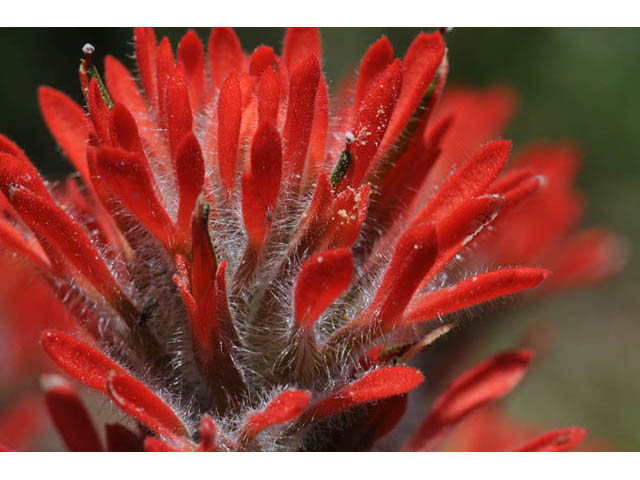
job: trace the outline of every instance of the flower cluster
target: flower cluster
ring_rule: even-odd
[[[40,344],[62,372],[110,399],[132,422],[106,424],[106,446],[73,386],[59,374],[41,378],[48,412],[69,450],[367,450],[397,426],[407,407],[407,394],[425,381],[420,371],[407,365],[413,356],[455,326],[448,314],[539,286],[546,278],[549,289],[598,280],[615,270],[616,242],[600,229],[570,235],[582,207],[572,187],[578,156],[569,146],[543,146],[525,152],[504,172],[512,144],[503,140],[486,142],[500,133],[514,104],[509,93],[500,89],[483,92],[455,90],[442,97],[448,68],[445,43],[439,33],[418,35],[402,60],[395,57],[389,41],[381,37],[364,55],[357,78],[346,82],[333,100],[322,72],[320,35],[316,29],[289,29],[281,58],[265,45],[246,55],[232,29],[214,28],[206,50],[193,30],[184,34],[175,56],[166,37],[158,43],[152,28],[135,29],[135,51],[141,89],[123,64],[107,55],[103,81],[87,44],[79,72],[88,113],[63,93],[45,86],[39,90],[40,106],[49,129],[79,174],[60,184],[49,186],[15,143],[0,135],[0,232],[10,283],[27,294],[11,317],[47,318]],[[518,350],[497,355],[461,375],[439,398],[403,449],[430,450],[468,414],[506,395],[522,378],[533,354]],[[574,447],[586,432],[575,427],[554,431],[518,447],[522,450],[565,450]],[[0,427],[0,440],[18,449],[20,428],[14,412]],[[47,301],[25,308],[36,288]],[[38,273],[28,290],[26,277]],[[549,268],[511,266],[527,264]]]

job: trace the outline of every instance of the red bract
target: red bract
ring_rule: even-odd
[[[176,59],[167,38],[157,41],[154,30],[140,27],[134,34],[139,87],[123,63],[107,56],[104,85],[87,47],[79,72],[88,114],[64,94],[46,86],[40,89],[40,104],[48,127],[81,176],[51,190],[18,146],[0,135],[1,243],[24,263],[18,268],[39,276],[37,286],[52,296],[49,303],[9,312],[30,327],[10,334],[21,340],[48,325],[41,338],[43,349],[64,373],[107,397],[137,428],[107,424],[105,445],[73,386],[55,375],[43,379],[47,409],[70,450],[361,450],[373,448],[400,420],[407,407],[407,395],[425,380],[419,371],[406,365],[411,357],[454,327],[448,314],[538,286],[551,272],[551,285],[562,286],[600,279],[614,269],[617,245],[612,236],[598,229],[565,237],[581,210],[571,186],[576,163],[573,150],[545,146],[522,154],[515,167],[501,173],[510,156],[511,142],[493,139],[502,127],[514,102],[502,89],[480,94],[458,91],[442,99],[449,64],[441,34],[419,34],[403,58],[395,58],[389,40],[382,38],[364,55],[357,80],[330,103],[321,60],[321,38],[317,29],[292,29],[285,36],[283,59],[265,45],[247,55],[232,29],[214,28],[206,48],[192,30],[179,43]],[[497,356],[462,375],[438,400],[406,449],[431,449],[447,431],[477,409],[506,395],[523,375],[531,354],[518,351]],[[17,407],[0,425],[0,442],[10,448],[24,448],[38,429],[35,416],[18,429],[25,408]],[[529,450],[559,450],[573,447],[584,435],[580,429],[551,432],[521,448]],[[44,311],[57,318],[64,305],[66,320],[47,325],[30,321]],[[447,276],[453,262],[467,275]],[[29,303],[29,299],[16,296],[5,301]],[[16,260],[3,259],[11,269]]]
[[[500,398],[508,393],[523,377],[532,355],[526,351],[517,351],[502,354],[494,357],[468,371],[456,379],[436,401],[431,412],[420,426],[414,437],[410,440],[405,448],[409,450],[426,450],[431,448],[445,432],[474,410],[489,402]]]
[[[561,429],[555,430],[542,435],[514,450],[521,452],[557,452],[570,450],[580,443],[586,435],[586,430],[579,427],[568,427]]]
[[[311,398],[309,392],[299,391],[286,391],[273,399],[263,411],[252,414],[243,427],[244,433],[248,439],[252,439],[256,436],[263,430],[274,425],[290,422],[299,417],[306,408]]]
[[[309,413],[316,420],[328,417],[338,412],[345,411],[355,406],[404,394],[420,385],[424,380],[423,374],[412,368],[403,366],[393,366],[379,369],[369,373],[359,380],[337,392],[325,399],[311,406]]]
[[[297,327],[305,329],[311,328],[318,317],[351,283],[353,270],[353,262],[351,252],[346,248],[341,248],[320,253],[307,260],[303,265],[298,276],[294,294],[295,319]]]
[[[102,451],[103,449],[98,435],[86,409],[75,391],[67,381],[57,375],[48,375],[42,378],[42,387],[45,393],[46,405],[50,416],[63,439],[67,448],[71,451]]]

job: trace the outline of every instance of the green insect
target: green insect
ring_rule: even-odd
[[[351,145],[355,140],[355,137],[352,132],[348,132],[345,136],[345,141],[346,145],[344,150],[342,152],[340,157],[330,178],[332,188],[336,188],[336,187],[346,174],[352,162]]]

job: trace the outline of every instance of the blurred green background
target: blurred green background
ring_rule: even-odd
[[[637,311],[640,304],[640,265],[633,255],[634,246],[640,244],[640,131],[639,124],[640,93],[640,29],[507,29],[457,28],[446,36],[451,64],[449,82],[481,87],[504,82],[518,89],[521,106],[505,137],[514,140],[515,149],[532,140],[573,140],[584,148],[585,160],[578,187],[590,198],[584,225],[604,224],[625,238],[632,254],[622,273],[601,287],[569,293],[525,307],[512,307],[508,321],[495,324],[484,320],[482,327],[493,332],[471,357],[480,360],[490,353],[516,344],[529,325],[544,321],[556,326],[556,347],[537,362],[534,370],[506,403],[514,417],[549,427],[577,424],[586,426],[593,437],[601,438],[615,449],[640,450],[640,328]],[[42,84],[52,85],[81,101],[76,71],[83,43],[94,43],[99,61],[104,54],[111,53],[133,67],[131,29],[63,29],[0,29],[0,57],[3,63],[0,78],[0,131],[19,143],[38,167],[54,179],[71,171],[46,129],[37,107],[36,88]],[[398,55],[403,53],[419,29],[377,28],[356,29],[328,28],[322,30],[326,74],[332,87],[342,75],[354,72],[365,49],[383,33],[390,37]],[[282,28],[249,29],[237,29],[246,52],[262,43],[280,47],[283,36]],[[157,29],[158,36],[167,34],[175,45],[186,29]],[[198,30],[204,40],[209,31]]]

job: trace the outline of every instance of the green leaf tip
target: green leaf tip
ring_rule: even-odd
[[[95,78],[97,82],[98,88],[107,108],[111,110],[114,104],[102,79],[98,70],[92,60],[92,55],[95,51],[95,47],[89,43],[87,43],[83,46],[82,51],[85,57],[81,61],[81,66],[85,71],[89,79]]]

